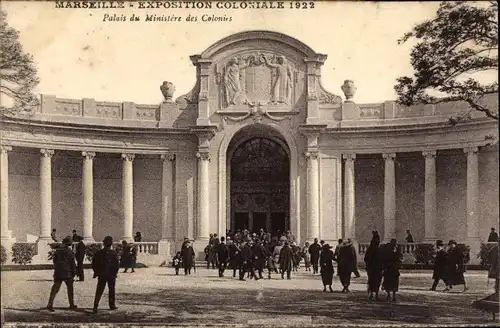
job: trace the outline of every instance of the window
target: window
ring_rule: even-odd
[[[289,161],[287,153],[279,143],[270,139],[264,138],[253,138],[242,143],[234,153],[231,160],[231,177],[233,181],[264,182],[289,181]]]

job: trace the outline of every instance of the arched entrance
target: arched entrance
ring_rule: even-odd
[[[230,145],[229,161],[230,169],[230,201],[231,231],[247,229],[256,233],[261,229],[270,231],[273,235],[290,229],[289,211],[290,193],[290,160],[289,151],[285,141],[276,135],[256,136],[250,136],[246,133],[246,137],[234,138]]]

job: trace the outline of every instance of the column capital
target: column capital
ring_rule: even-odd
[[[50,149],[40,149],[40,152],[43,157],[52,157],[54,154],[54,150]]]
[[[0,145],[0,153],[7,153],[7,152],[12,150],[12,147],[7,145]]]
[[[346,154],[342,154],[342,158],[347,161],[354,161],[356,158],[356,154],[354,153],[344,153]]]
[[[122,159],[126,161],[133,161],[135,158],[135,154],[125,153],[124,152],[121,156]]]
[[[304,153],[304,155],[306,158],[306,160],[313,159],[315,160],[319,158],[319,151],[311,150],[312,151],[308,151]]]
[[[436,156],[436,150],[425,150],[421,152],[423,153],[422,154],[424,158],[435,158]]]
[[[161,158],[163,162],[164,161],[167,160],[172,162],[176,159],[176,155],[172,153],[168,153],[164,154],[161,154]]]
[[[478,147],[474,146],[468,146],[463,149],[464,153],[468,154],[466,155],[472,154],[474,154],[478,153]]]
[[[83,153],[82,151],[82,156],[86,158],[84,159],[88,159],[91,160],[95,157],[96,153],[94,152],[88,152],[84,151]]]
[[[396,157],[396,153],[383,153],[382,155],[383,159],[387,161],[390,160],[394,160]]]
[[[196,153],[196,157],[200,160],[206,161],[210,161],[211,160],[211,156],[209,152],[201,151]]]

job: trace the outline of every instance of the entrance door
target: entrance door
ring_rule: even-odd
[[[274,212],[272,213],[271,214],[271,233],[274,235],[278,233],[282,233],[286,231],[286,213],[282,212]]]
[[[253,215],[253,231],[255,232],[259,232],[260,230],[261,229],[266,230],[267,213],[258,212],[254,212]]]
[[[235,230],[244,230],[249,228],[249,213],[247,212],[235,212],[234,221],[235,226]]]

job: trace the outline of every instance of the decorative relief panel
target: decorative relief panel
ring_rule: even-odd
[[[383,110],[383,104],[381,105],[365,107],[361,107],[360,110],[360,117],[365,118],[380,118]]]
[[[254,52],[249,54],[241,55],[230,58],[225,64],[220,64],[216,66],[215,79],[219,89],[219,99],[221,108],[229,108],[241,105],[269,104],[275,106],[291,107],[295,102],[297,98],[296,85],[299,78],[299,73],[296,68],[294,63],[282,55],[271,54],[262,52]]]
[[[96,114],[98,117],[113,118],[121,118],[121,104],[103,104],[97,103],[96,106]]]
[[[157,111],[157,107],[155,106],[136,106],[136,111],[135,116],[140,120],[156,120]]]
[[[81,101],[68,100],[62,99],[58,99],[55,104],[55,111],[57,114],[64,115],[81,115],[82,105]]]

